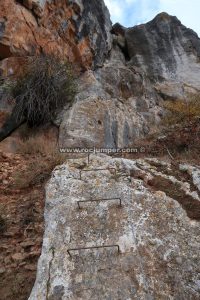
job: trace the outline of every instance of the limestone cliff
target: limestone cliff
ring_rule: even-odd
[[[125,38],[127,47],[127,51],[130,59],[130,64],[138,67],[145,72],[150,79],[154,82],[164,82],[168,87],[169,93],[174,94],[174,97],[178,96],[182,93],[188,88],[200,90],[200,81],[199,77],[200,67],[200,40],[195,32],[187,28],[175,17],[173,17],[165,13],[157,15],[150,23],[133,27],[125,30]],[[164,86],[163,88],[163,95],[164,93]]]
[[[161,105],[163,100],[185,98],[188,93],[199,93],[200,89],[200,40],[196,33],[182,25],[178,19],[165,13],[160,14],[151,22],[128,29],[116,23],[112,28],[108,10],[102,1],[19,1],[9,0],[1,4],[0,18],[1,22],[0,51],[1,62],[0,67],[4,73],[9,75],[17,71],[25,56],[40,52],[53,52],[65,57],[87,70],[82,74],[78,80],[79,91],[75,103],[71,109],[65,108],[55,122],[60,128],[60,135],[59,139],[61,147],[87,146],[118,147],[127,146],[137,138],[146,135],[152,126],[158,123],[164,114]],[[13,130],[14,122],[8,123],[1,133],[3,139]]]
[[[39,52],[53,53],[69,59],[87,69],[95,66],[101,66],[111,47],[111,37],[110,33],[111,27],[111,23],[108,10],[105,6],[103,1],[96,0],[92,1],[82,0],[59,0],[53,1],[39,0],[8,0],[0,2],[0,59],[22,56],[32,55]],[[14,67],[13,59],[7,59],[7,63]]]
[[[165,13],[163,13],[158,15],[150,22],[146,24],[133,27],[125,30],[125,38],[127,43],[128,53],[132,64],[142,68],[145,73],[151,78],[156,81],[167,80],[179,80],[187,82],[200,87],[200,82],[196,72],[199,72],[200,65],[198,64],[200,61],[200,40],[195,32],[187,28],[175,17],[173,17]]]
[[[115,147],[125,147],[129,145],[137,138],[143,136],[148,133],[153,124],[157,124],[162,117],[162,101],[166,99],[183,99],[190,93],[194,94],[200,92],[200,60],[199,62],[200,40],[196,33],[182,25],[178,19],[163,12],[152,21],[146,24],[127,29],[118,24],[114,25],[111,32],[113,36],[113,46],[109,57],[105,62],[103,68],[85,73],[81,78],[79,82],[80,92],[77,96],[77,101],[73,108],[65,114],[61,121],[60,134],[60,144],[63,146],[92,146]]]

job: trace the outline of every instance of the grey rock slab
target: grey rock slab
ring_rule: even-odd
[[[42,251],[38,264],[36,283],[28,300],[65,299],[100,299],[104,300],[153,299],[199,299],[200,292],[199,283],[200,259],[199,261],[200,231],[199,222],[189,219],[185,211],[176,200],[168,197],[161,191],[153,191],[144,184],[143,180],[129,176],[135,171],[149,172],[153,167],[150,161],[135,161],[118,158],[113,159],[105,155],[91,155],[90,164],[85,168],[91,172],[83,172],[80,180],[80,168],[84,159],[70,160],[55,169],[46,187],[45,228]],[[117,245],[121,248],[119,255],[116,248],[71,251],[71,257],[67,251],[72,248],[83,247],[91,247],[99,245]],[[115,201],[94,202],[96,198],[122,197],[122,207]],[[83,201],[88,199],[92,202],[81,203],[81,209],[78,209],[77,201]],[[117,168],[117,177],[116,175],[112,168]],[[101,171],[94,171],[94,169],[105,169]]]
[[[89,97],[82,101],[77,101],[70,110],[67,111],[64,115],[63,120],[60,126],[59,137],[59,143],[61,148],[70,148],[79,147],[84,148],[90,147],[115,148],[126,147],[134,141],[136,137],[143,136],[148,130],[147,123],[143,116],[132,110],[131,101],[126,103],[125,105],[116,99],[104,99]]]
[[[187,83],[199,89],[200,85],[199,75],[200,69],[200,40],[197,34],[192,30],[187,28],[175,17],[171,16],[166,13],[162,13],[158,15],[151,21],[145,24],[126,29],[125,34],[130,60],[132,65],[140,67],[153,81],[159,81],[166,80]]]

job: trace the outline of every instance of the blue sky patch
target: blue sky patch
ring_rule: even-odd
[[[200,0],[104,0],[106,4],[109,9],[113,23],[118,22],[127,27],[131,27],[140,24],[145,23],[153,19],[158,13],[162,12],[166,12],[171,15],[177,16],[180,21],[186,26],[192,29],[197,32],[200,37],[200,20],[199,16],[200,8]]]

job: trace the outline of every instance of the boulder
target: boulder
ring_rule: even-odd
[[[181,178],[167,175],[172,166],[168,163],[155,160],[131,160],[119,158],[113,159],[105,155],[91,155],[89,164],[86,168],[92,172],[83,172],[80,178],[80,170],[85,165],[87,158],[71,160],[56,168],[47,186],[46,193],[45,220],[45,229],[42,253],[38,263],[37,278],[29,300],[62,299],[171,299],[199,299],[200,286],[198,277],[200,264],[199,255],[200,242],[199,238],[200,202],[190,190],[190,184],[185,184],[185,177],[183,173],[183,182],[179,182]],[[153,177],[161,176],[168,182],[168,186],[155,179],[157,188],[153,189],[146,183]],[[137,178],[137,174],[142,172],[147,179]],[[93,201],[98,199],[111,199],[108,201]],[[79,202],[80,208],[78,208],[78,201],[85,201],[90,200],[89,202]],[[99,246],[111,246],[102,248],[94,248]],[[158,165],[162,166],[162,174]],[[112,168],[117,168],[115,174]],[[174,186],[178,181],[180,186]],[[80,249],[88,246],[90,249]],[[119,201],[121,197],[121,207]],[[176,199],[179,195],[183,196]]]

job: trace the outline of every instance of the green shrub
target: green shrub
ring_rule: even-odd
[[[14,109],[14,114],[18,120],[26,118],[25,119],[30,126],[37,126],[51,121],[55,116],[58,111],[62,109],[64,105],[73,101],[76,91],[75,78],[70,65],[61,61],[54,56],[41,55],[36,57],[30,58],[23,74],[17,80],[12,82],[11,92],[16,102]]]

